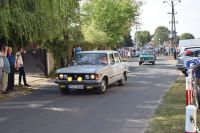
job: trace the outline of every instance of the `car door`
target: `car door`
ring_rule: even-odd
[[[124,66],[118,53],[114,53],[115,65],[116,71],[115,69],[116,73],[116,81],[120,80],[122,76],[123,72],[123,68]]]
[[[117,77],[116,78],[117,72],[116,74],[117,69],[114,57],[114,55],[115,54],[111,53],[109,55],[109,60],[110,64],[109,69],[110,72],[108,73],[109,77],[108,75],[109,80],[109,84],[114,83],[115,82]]]

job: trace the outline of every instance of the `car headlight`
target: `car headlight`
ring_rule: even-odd
[[[62,77],[65,79],[67,79],[67,75],[66,74]]]
[[[85,79],[88,80],[90,79],[90,76],[89,75],[85,75]]]
[[[93,73],[91,76],[90,74],[90,78],[94,80],[95,79],[95,75]]]
[[[77,81],[80,82],[82,82],[83,78],[82,80],[82,77],[78,76],[80,77],[77,77]]]
[[[68,77],[67,80],[67,81],[71,82],[72,81],[72,77]]]
[[[63,79],[64,77],[64,75],[63,74],[59,74],[59,79]]]

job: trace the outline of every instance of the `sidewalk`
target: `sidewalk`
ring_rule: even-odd
[[[55,79],[52,79],[44,77],[33,75],[26,75],[26,77],[27,83],[31,85],[31,88],[36,89],[40,87],[41,86],[49,85],[50,84],[54,84]],[[15,74],[15,85],[18,85],[18,80],[19,74]],[[22,80],[22,85],[23,83],[23,78]]]

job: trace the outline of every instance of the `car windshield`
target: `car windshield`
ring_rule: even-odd
[[[153,55],[153,51],[142,51],[142,55]]]
[[[76,55],[75,60],[78,66],[79,65],[107,65],[108,63],[107,54],[105,53],[79,53],[77,54]]]

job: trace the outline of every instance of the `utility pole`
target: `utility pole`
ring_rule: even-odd
[[[135,28],[135,32],[136,34],[139,28],[140,30],[140,27],[141,23],[140,23],[137,21],[136,21],[134,26]],[[138,49],[138,45],[135,35],[134,38],[136,47],[136,51]]]
[[[177,43],[176,45],[177,37],[176,32],[177,34],[176,29],[176,24],[175,17],[176,13],[175,15],[175,9],[174,8],[177,4],[181,2],[181,0],[170,0],[166,1],[163,1],[163,3],[166,3],[171,6],[172,10],[171,13],[168,14],[171,14],[171,23],[170,21],[171,25],[171,44],[175,49],[177,45]],[[174,3],[175,2],[177,3]]]

